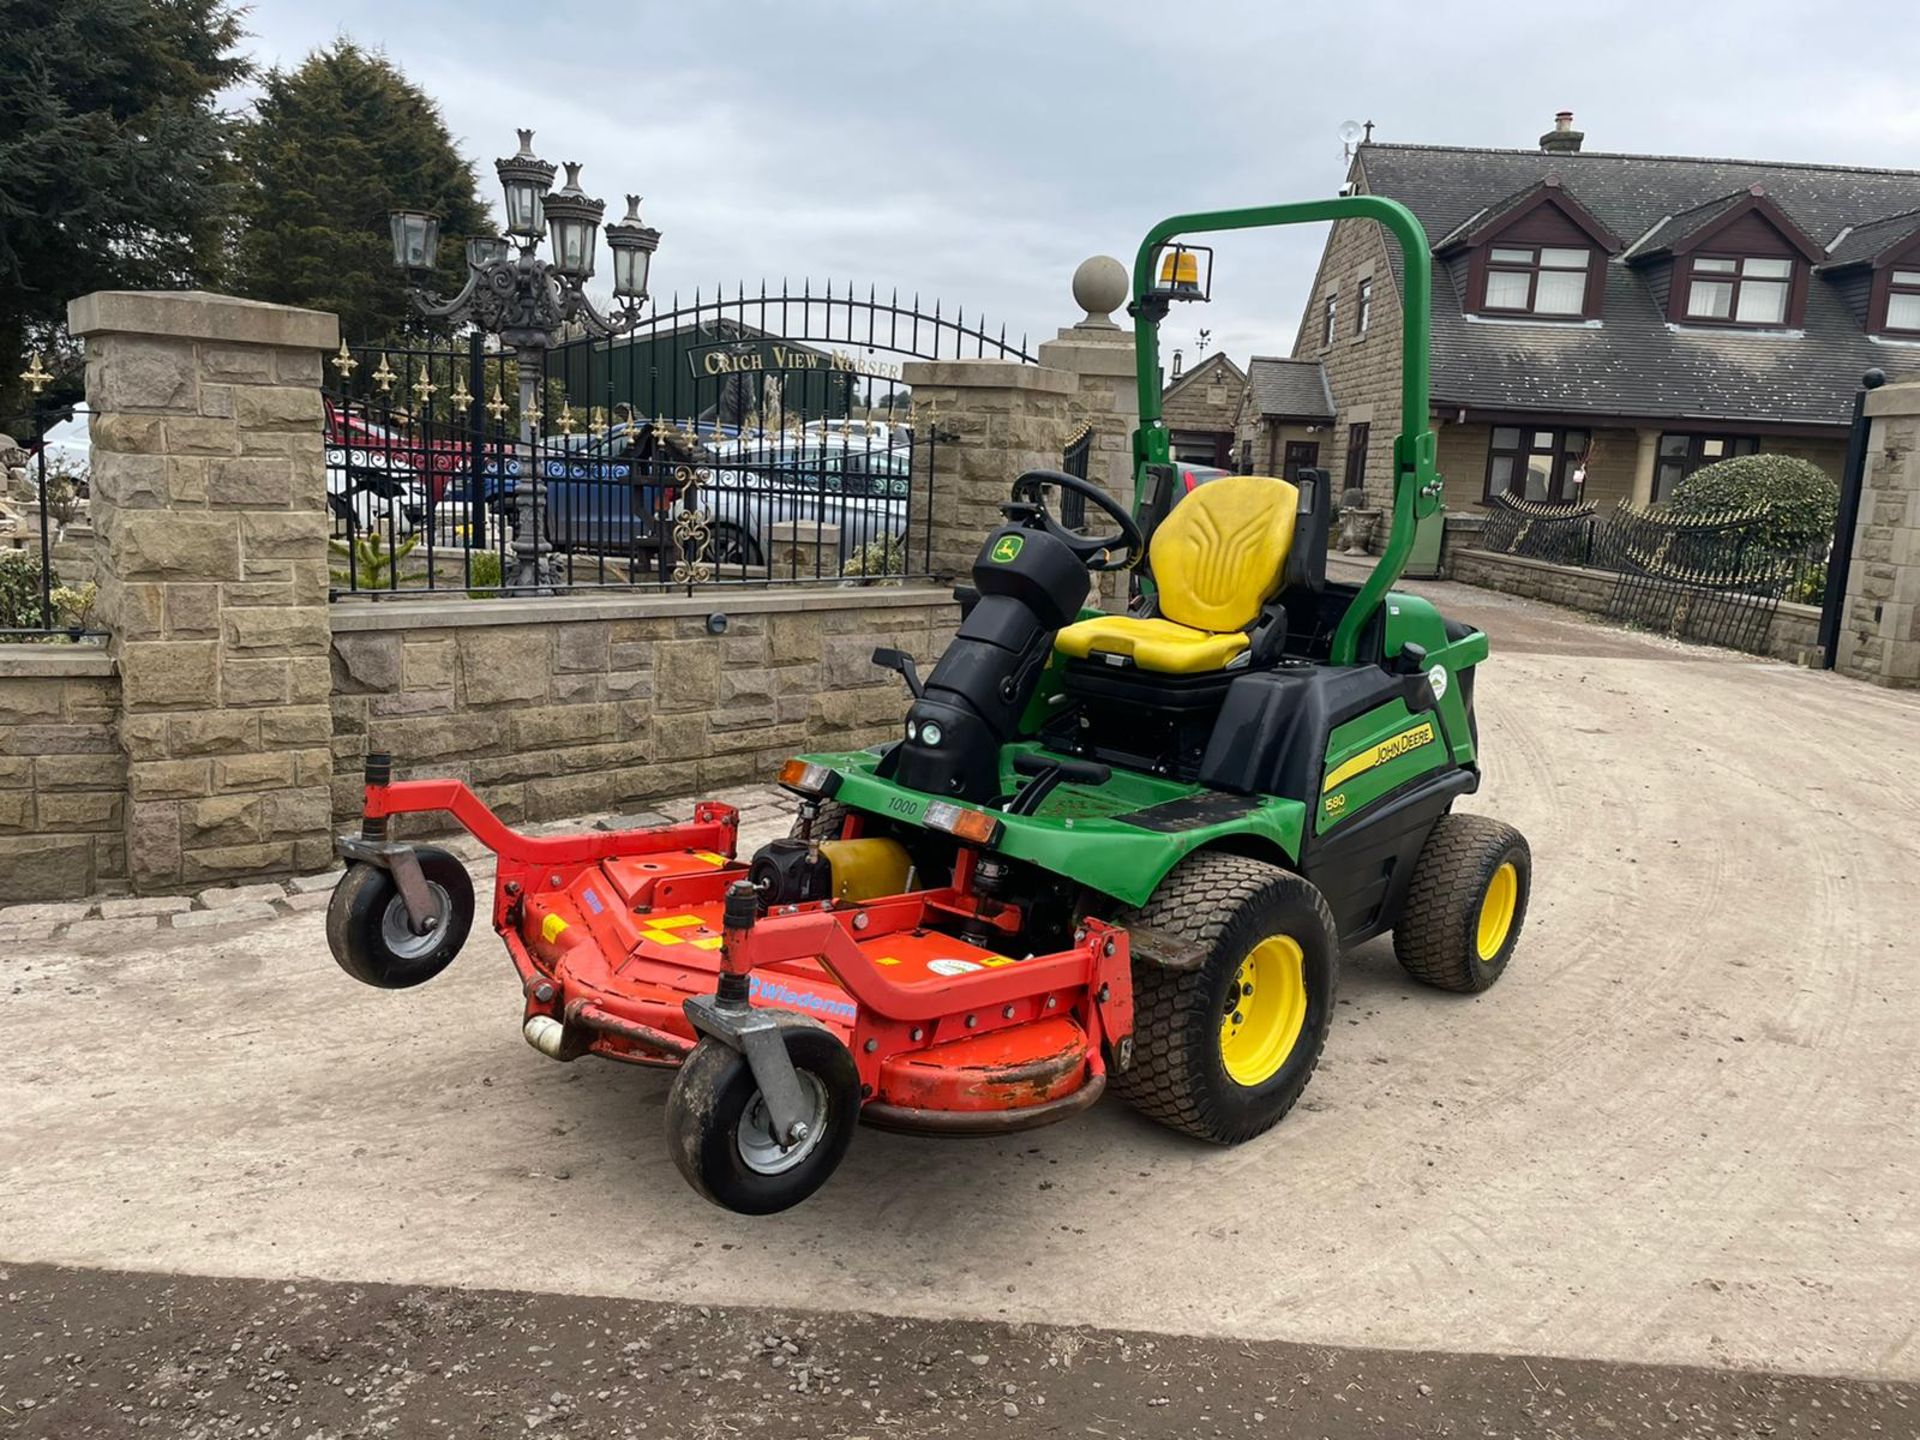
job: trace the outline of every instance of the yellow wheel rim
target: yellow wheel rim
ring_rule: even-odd
[[[1273,1077],[1289,1058],[1305,1026],[1308,999],[1304,974],[1304,955],[1298,943],[1290,937],[1276,934],[1258,943],[1243,960],[1226,997],[1220,1029],[1220,1051],[1227,1077],[1245,1088],[1258,1085]]]
[[[1506,943],[1512,928],[1518,901],[1518,881],[1515,866],[1507,861],[1497,869],[1489,883],[1480,906],[1477,928],[1477,947],[1479,959],[1488,964],[1496,958]]]

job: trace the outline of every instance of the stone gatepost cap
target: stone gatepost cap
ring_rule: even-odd
[[[1128,272],[1120,261],[1110,256],[1098,255],[1084,260],[1076,269],[1072,278],[1072,297],[1086,313],[1079,325],[1088,327],[1117,328],[1110,315],[1127,300],[1129,287]]]
[[[339,319],[334,314],[198,291],[100,291],[77,298],[68,305],[68,331],[76,337],[110,333],[146,335],[303,349],[332,350],[340,344]]]

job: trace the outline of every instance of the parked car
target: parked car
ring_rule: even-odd
[[[430,425],[418,428],[399,428],[373,421],[364,412],[326,401],[326,439],[329,447],[385,457],[386,465],[381,468],[402,470],[421,478],[432,502],[437,502],[452,481],[471,472],[472,444],[451,425]],[[488,453],[496,459],[507,454],[506,442],[489,442]]]
[[[537,462],[546,485],[546,539],[555,549],[590,554],[660,554],[678,513],[690,504],[710,515],[706,558],[721,565],[763,566],[776,549],[774,527],[786,522],[837,526],[840,538],[834,568],[872,541],[905,533],[910,454],[837,438],[721,435],[694,451],[686,447],[685,430],[656,430],[647,422],[622,422],[601,435],[574,437],[541,452]],[[522,462],[511,458],[483,466],[481,501],[500,513],[511,511]],[[470,503],[468,485],[456,479],[440,502],[442,510]],[[706,471],[690,491],[689,472]]]
[[[810,436],[798,441],[783,437],[771,445],[724,447],[714,456],[703,491],[706,509],[750,535],[763,553],[771,553],[774,526],[791,522],[799,527],[802,538],[812,524],[838,527],[838,558],[842,564],[872,542],[905,534],[910,483],[911,451],[881,447],[868,439]]]
[[[1200,485],[1221,477],[1231,475],[1236,472],[1221,468],[1208,466],[1181,464],[1179,470],[1182,486],[1181,494],[1190,493]]]

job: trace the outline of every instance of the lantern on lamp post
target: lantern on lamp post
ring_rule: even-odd
[[[627,215],[621,220],[605,226],[605,235],[612,259],[614,297],[619,300],[637,305],[647,298],[651,257],[658,247],[661,232],[646,225],[640,215],[641,196],[627,195]]]
[[[496,172],[503,188],[507,221],[506,233],[526,247],[536,244],[545,234],[544,202],[555,172],[554,164],[537,158],[532,149],[533,130],[518,130],[520,147],[516,155],[496,161]]]
[[[438,264],[440,217],[429,212],[410,210],[395,210],[389,216],[395,266],[411,275],[420,275],[432,271]]]
[[[505,237],[481,235],[466,239],[467,283],[457,296],[443,301],[422,288],[418,280],[433,268],[438,246],[439,218],[423,211],[399,210],[390,215],[395,264],[415,281],[411,297],[424,316],[474,324],[514,352],[519,380],[519,475],[514,485],[516,562],[511,586],[539,592],[550,583],[551,545],[542,553],[546,490],[534,456],[535,427],[546,355],[567,327],[576,326],[593,338],[607,338],[634,330],[647,295],[648,270],[661,233],[639,221],[638,197],[630,197],[627,219],[606,227],[619,313],[612,319],[596,310],[584,291],[595,272],[595,249],[606,204],[580,189],[580,164],[568,161],[565,186],[550,190],[557,167],[534,154],[532,130],[519,130],[519,151],[496,162],[506,213]],[[537,246],[549,238],[551,259],[541,259]]]
[[[586,196],[578,184],[580,163],[566,161],[567,184],[547,197],[544,206],[550,232],[553,269],[564,279],[579,284],[591,278],[594,272],[597,233],[605,208],[605,202]]]

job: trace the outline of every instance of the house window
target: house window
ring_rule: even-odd
[[[1370,423],[1360,423],[1349,426],[1345,473],[1345,489],[1365,489],[1370,429]]]
[[[1356,337],[1366,336],[1370,322],[1371,299],[1373,284],[1372,279],[1364,279],[1359,284],[1356,309],[1356,320],[1355,333]]]
[[[1920,270],[1896,269],[1891,272],[1886,316],[1884,328],[1889,331],[1920,333]]]
[[[1670,499],[1675,488],[1681,480],[1703,466],[1724,459],[1757,453],[1759,444],[1757,437],[1668,433],[1660,437],[1654,479],[1653,500],[1662,502]]]
[[[1794,260],[1781,258],[1697,256],[1692,259],[1686,310],[1686,318],[1717,323],[1778,326],[1786,321],[1794,272]]]
[[[1578,500],[1590,446],[1590,432],[1581,429],[1521,427],[1495,427],[1491,433],[1485,492],[1488,499],[1504,494],[1540,503],[1566,503]]]
[[[1578,317],[1584,314],[1592,252],[1581,248],[1538,246],[1495,246],[1490,248],[1486,269],[1483,310],[1490,312]]]
[[[1334,344],[1337,331],[1337,293],[1329,293],[1324,300],[1323,309],[1324,330],[1323,337],[1323,347],[1329,347]]]

